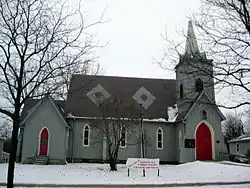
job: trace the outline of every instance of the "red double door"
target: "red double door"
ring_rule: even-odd
[[[199,160],[213,160],[212,155],[212,137],[211,132],[208,126],[204,123],[203,123],[201,124],[200,124],[196,132],[196,159]]]
[[[39,151],[39,155],[47,156],[48,154],[48,145],[49,135],[48,130],[47,128],[43,128],[43,129],[40,134],[40,144]]]

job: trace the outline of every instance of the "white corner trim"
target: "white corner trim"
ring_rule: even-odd
[[[163,128],[159,127],[156,132],[156,148],[159,150],[163,150],[163,146],[164,147],[163,145],[164,141],[163,143],[163,138],[164,134],[162,129]],[[158,146],[158,142],[159,140],[158,133],[160,129],[162,136],[162,141],[161,139],[162,145],[162,146],[160,149]]]
[[[83,130],[82,134],[83,132],[83,139],[82,146],[85,147],[89,147],[90,145],[90,130],[91,132],[90,127],[87,123],[85,126],[84,124]],[[86,145],[84,144],[85,134],[85,130],[87,126],[88,128],[88,145]]]
[[[38,138],[39,136],[38,141],[38,149],[37,153],[39,156],[40,152],[40,146],[41,138],[41,134],[44,129],[47,129],[48,133],[48,145],[47,152],[47,156],[49,156],[50,141],[50,134],[49,130],[47,126],[43,126],[45,127],[42,127],[39,133]]]
[[[197,139],[196,138],[196,133],[200,125],[203,123],[207,125],[209,129],[211,134],[212,148],[212,159],[215,160],[215,136],[213,128],[209,122],[205,120],[203,120],[199,123],[198,123],[195,129],[194,135],[195,141],[195,143]],[[195,145],[195,160],[197,160],[196,151],[196,142]]]

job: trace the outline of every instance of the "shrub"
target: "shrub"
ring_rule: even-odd
[[[248,149],[246,153],[246,156],[250,158],[250,149]]]

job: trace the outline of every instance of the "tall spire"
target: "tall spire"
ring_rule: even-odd
[[[185,53],[186,55],[190,55],[193,56],[195,54],[199,54],[199,49],[197,41],[194,30],[192,23],[192,21],[189,21],[188,24],[187,38],[186,40]]]

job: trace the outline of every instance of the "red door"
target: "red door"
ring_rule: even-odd
[[[45,128],[41,131],[40,138],[40,146],[39,155],[43,155],[47,156],[48,152],[48,140],[49,136],[47,128]]]
[[[212,149],[211,134],[210,130],[206,124],[204,123],[202,123],[198,128],[196,134],[196,159],[199,160],[212,160]]]

